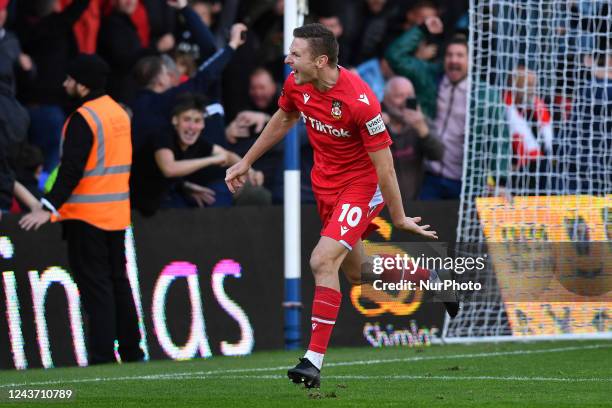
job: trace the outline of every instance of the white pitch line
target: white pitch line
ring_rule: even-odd
[[[419,356],[402,358],[367,360],[361,360],[325,363],[326,368],[332,367],[362,365],[367,365],[400,362],[407,362],[435,360],[492,357],[502,356],[547,353],[582,350],[592,349],[607,348],[612,347],[612,344],[595,344],[597,345],[584,346],[580,347],[576,346],[533,350],[522,350],[501,352],[476,353],[452,355],[428,356]],[[190,372],[171,374],[166,374],[170,376],[199,375],[206,375],[238,373],[260,372],[285,370],[291,367],[286,366],[280,366],[278,367],[252,368]]]
[[[449,376],[405,375],[393,375],[389,376],[381,375],[326,375],[325,379],[334,380],[463,380],[474,381],[478,380],[511,381],[528,381],[551,382],[612,382],[612,378],[581,378],[559,377],[535,377],[513,376]],[[185,375],[181,376],[161,375],[149,375],[151,376],[129,377],[95,378],[57,382],[53,382],[22,384],[13,384],[9,386],[19,387],[26,385],[50,385],[58,383],[66,384],[71,383],[101,382],[108,381],[131,380],[136,379],[150,381],[183,380],[238,380],[242,379],[271,380],[283,379],[288,378],[284,375],[247,375],[227,376],[223,375],[219,376],[213,375]]]
[[[96,382],[104,382],[132,380],[162,380],[183,379],[186,377],[210,378],[210,376],[237,373],[243,373],[273,371],[279,371],[288,369],[288,366],[279,366],[275,367],[217,370],[174,373],[130,376],[112,377],[102,377],[71,379],[55,380],[32,382],[0,384],[0,388],[31,386],[46,385],[87,383]],[[579,346],[531,350],[521,350],[501,352],[475,353],[451,355],[429,356],[422,356],[403,358],[349,361],[339,362],[332,362],[325,365],[326,368],[332,367],[366,365],[380,364],[398,362],[406,362],[455,359],[492,357],[516,355],[537,354],[605,348],[611,348],[612,344],[598,344],[594,345],[578,347]],[[329,375],[325,378],[332,378]]]
[[[490,380],[513,381],[531,381],[554,382],[612,382],[612,378],[582,378],[560,377],[535,377],[513,376],[454,376],[400,375],[392,375],[388,376],[384,375],[325,375],[325,379],[348,380]],[[181,379],[230,379],[234,380],[239,379],[261,379],[265,380],[274,379],[283,379],[288,377],[281,375],[240,375],[238,376],[187,376],[179,378]]]

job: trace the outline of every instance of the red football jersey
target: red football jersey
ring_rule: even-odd
[[[378,183],[377,175],[368,153],[377,151],[391,145],[391,140],[382,118],[380,105],[370,88],[361,78],[342,67],[338,67],[340,71],[337,83],[329,91],[321,92],[311,84],[296,85],[292,72],[286,80],[278,104],[280,108],[287,112],[299,111],[307,129],[307,133],[314,152],[314,164],[311,175],[314,193],[326,194],[338,192],[354,181]]]

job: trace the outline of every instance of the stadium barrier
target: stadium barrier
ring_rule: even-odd
[[[183,359],[216,355],[244,355],[256,350],[283,349],[283,207],[244,207],[201,211],[169,210],[148,219],[134,216],[133,229],[126,235],[126,251],[130,281],[140,318],[142,346],[148,359]],[[47,225],[37,232],[22,232],[17,225],[18,217],[6,216],[0,224],[0,267],[2,290],[0,294],[0,365],[2,369],[87,365],[86,339],[86,316],[82,313],[79,289],[70,274],[60,225]],[[332,346],[370,346],[374,347],[426,345],[441,329],[445,312],[441,304],[423,302],[417,297],[402,297],[392,304],[373,299],[343,282],[344,299],[331,342]],[[308,264],[310,253],[319,238],[320,223],[314,207],[306,206],[302,213],[302,297],[305,301],[302,317],[303,341],[308,339],[313,283]],[[416,202],[408,206],[410,213],[422,215],[425,222],[434,225],[443,241],[454,242],[458,202],[442,202]],[[392,229],[387,212],[377,219],[380,230],[371,237],[372,241],[407,241],[410,236]]]

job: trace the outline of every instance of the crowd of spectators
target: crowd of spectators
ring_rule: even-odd
[[[107,92],[131,115],[133,144],[132,207],[149,216],[162,207],[198,207],[280,203],[283,198],[283,147],[282,143],[259,160],[243,197],[233,197],[223,183],[225,169],[248,150],[276,109],[283,80],[283,0],[0,0],[0,210],[28,207],[28,197],[11,198],[22,186],[39,198],[47,180],[51,182],[60,157],[62,128],[67,116],[75,107],[62,88],[69,62],[80,53],[98,53],[109,65],[111,70]],[[392,149],[403,199],[456,199],[460,196],[468,99],[467,1],[433,0],[310,0],[306,22],[318,22],[329,28],[340,42],[339,64],[353,69],[368,82],[382,103],[383,117],[394,142]],[[553,133],[558,109],[530,94],[539,74],[521,64],[507,77],[509,91],[498,97],[497,105],[505,106],[504,119],[513,161],[509,166],[542,173],[542,158],[554,151]],[[313,202],[309,176],[313,156],[305,132],[301,127],[302,202]],[[610,78],[610,63],[589,62],[609,69],[597,71],[600,78]],[[602,92],[610,94],[609,82],[601,80]],[[532,186],[541,182],[535,177],[522,181]]]

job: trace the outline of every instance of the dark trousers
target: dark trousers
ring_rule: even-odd
[[[122,361],[138,361],[143,359],[143,353],[139,346],[140,336],[135,306],[131,289],[126,273],[125,236],[125,231],[104,231],[82,221],[68,220],[63,222],[64,233],[68,246],[68,257],[70,268],[81,293],[82,304],[89,319],[88,348],[90,364],[106,363],[115,361],[114,350],[114,342],[117,338],[119,344],[119,351]]]

